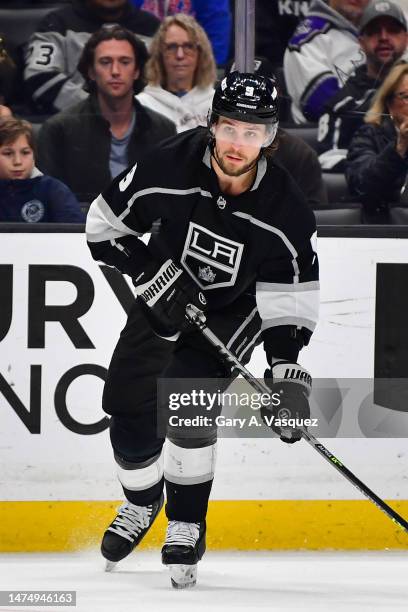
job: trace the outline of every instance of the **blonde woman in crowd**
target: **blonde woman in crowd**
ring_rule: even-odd
[[[203,29],[193,17],[181,14],[165,18],[152,41],[150,50],[151,56],[146,66],[146,77],[148,84],[142,93],[137,96],[140,102],[147,107],[164,115],[175,123],[178,132],[206,124],[207,113],[212,101],[216,71],[215,61],[209,40]]]
[[[408,64],[404,62],[395,66],[390,72],[379,89],[365,118],[365,125],[358,130],[351,142],[347,159],[346,176],[351,193],[359,197],[363,205],[365,220],[369,222],[387,222],[389,218],[389,205],[397,205],[408,206],[408,194],[406,188],[408,169]]]

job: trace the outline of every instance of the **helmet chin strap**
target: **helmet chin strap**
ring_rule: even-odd
[[[221,171],[225,173],[221,165],[220,164],[216,148],[216,144],[214,136],[212,136],[210,141],[210,145],[211,157],[214,159]],[[262,155],[262,149],[261,149],[257,157],[251,165],[247,168],[245,172],[238,176],[241,176],[249,172],[254,168],[256,167]]]

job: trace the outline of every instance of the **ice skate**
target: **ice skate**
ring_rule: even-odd
[[[163,494],[160,499],[147,506],[140,506],[127,502],[121,505],[115,518],[105,532],[102,540],[101,551],[106,560],[105,571],[111,572],[117,563],[130,554],[143,538],[150,528],[163,505],[164,499]]]
[[[193,523],[177,521],[170,521],[167,529],[166,538],[162,551],[162,563],[169,567],[172,587],[179,589],[188,588],[195,586],[197,575],[197,564],[204,554],[206,547],[205,538],[206,530],[206,526],[205,522],[199,523]]]

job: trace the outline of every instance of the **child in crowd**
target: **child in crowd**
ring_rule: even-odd
[[[67,186],[60,181],[52,177],[43,175],[35,168],[34,139],[31,124],[26,121],[10,117],[0,118],[0,222],[26,222],[30,223],[43,222],[84,222],[84,217],[77,200]]]

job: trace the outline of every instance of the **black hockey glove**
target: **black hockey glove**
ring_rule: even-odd
[[[284,361],[274,363],[271,369],[266,370],[264,376],[265,382],[275,396],[279,395],[279,403],[275,402],[261,408],[261,414],[264,421],[274,432],[278,434],[283,442],[292,443],[300,440],[302,436],[299,427],[306,427],[303,422],[310,417],[310,409],[308,399],[311,393],[312,379],[309,373],[298,364]]]
[[[192,304],[202,311],[206,308],[206,298],[198,286],[184,270],[176,265],[172,260],[168,258],[150,280],[138,285],[137,281],[133,281],[135,286],[137,296],[141,298],[147,307],[145,311],[154,331],[159,335],[168,338],[188,328],[189,324],[186,314],[186,305]]]

